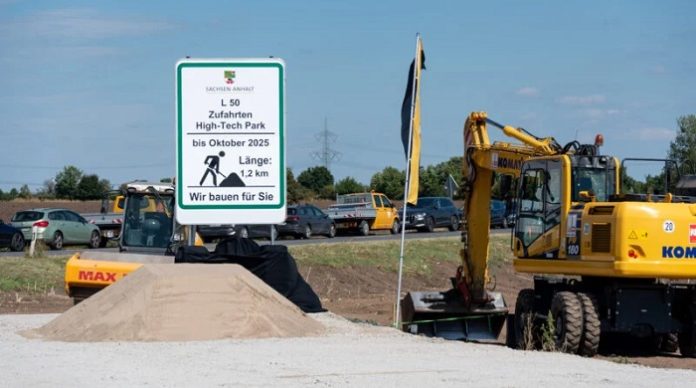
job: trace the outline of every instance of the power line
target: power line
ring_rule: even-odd
[[[329,131],[328,130],[327,119],[325,117],[324,124],[324,130],[315,136],[315,138],[321,145],[321,150],[317,152],[312,152],[311,156],[314,159],[320,161],[325,168],[330,171],[330,165],[332,162],[340,159],[341,153],[331,148],[329,144],[336,142],[337,135]]]

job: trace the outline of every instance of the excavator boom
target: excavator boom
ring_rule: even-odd
[[[559,152],[560,148],[553,138],[539,139],[521,129],[501,125],[487,118],[486,112],[474,112],[469,115],[464,126],[464,155],[462,168],[464,205],[461,233],[462,246],[460,252],[461,264],[456,274],[452,279],[453,289],[446,292],[409,292],[402,302],[402,320],[404,329],[416,333],[453,339],[480,340],[496,340],[507,316],[507,308],[501,294],[487,291],[485,286],[489,283],[488,268],[488,254],[490,219],[491,185],[495,173],[519,177],[522,163],[531,157],[553,155]],[[491,143],[487,129],[487,124],[497,127],[506,135],[517,140],[522,144],[498,142]]]

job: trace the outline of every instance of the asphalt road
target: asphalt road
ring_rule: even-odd
[[[329,238],[321,236],[316,236],[309,239],[290,239],[284,238],[275,242],[277,244],[281,244],[289,246],[323,243],[336,243],[374,241],[401,240],[401,234],[393,235],[386,232],[377,232],[368,236],[346,235]],[[460,235],[460,231],[451,232],[444,229],[437,229],[432,233],[421,233],[414,231],[408,231],[405,235],[406,240],[417,239],[456,237]],[[70,256],[77,252],[87,249],[86,247],[69,247],[59,251],[46,250],[46,254],[52,256]],[[0,252],[0,258],[7,257],[23,257],[25,252],[12,252],[8,250],[4,250]],[[493,229],[490,234],[503,234],[510,233],[510,229]],[[109,252],[117,252],[118,248],[98,248],[94,251]],[[255,240],[262,245],[271,243],[267,239]],[[209,243],[205,246],[210,250],[215,249],[215,243]]]

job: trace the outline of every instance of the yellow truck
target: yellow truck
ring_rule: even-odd
[[[119,238],[119,253],[90,251],[76,253],[66,262],[65,279],[66,293],[77,303],[118,280],[147,263],[175,263],[174,255],[179,247],[187,243],[187,228],[175,222],[175,190],[172,184],[135,182],[128,184],[124,196],[123,215]],[[202,245],[200,238],[196,236],[196,245]]]
[[[353,230],[366,237],[371,230],[389,230],[393,235],[400,231],[401,225],[397,209],[387,197],[386,195],[380,193],[374,192],[345,194],[337,196],[336,204],[332,205],[327,209],[327,213],[334,221],[338,230]]]

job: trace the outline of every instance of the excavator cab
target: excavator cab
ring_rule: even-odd
[[[184,241],[184,228],[176,222],[174,215],[175,203],[174,190],[173,186],[165,184],[144,183],[137,182],[128,185],[126,191],[123,229],[119,243],[120,251],[165,254],[173,254]]]

